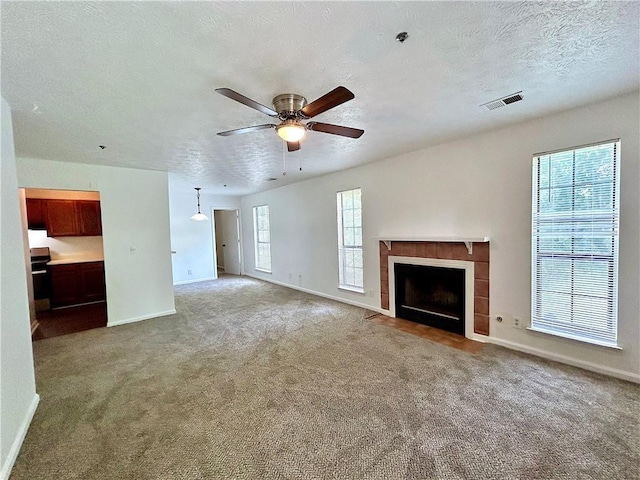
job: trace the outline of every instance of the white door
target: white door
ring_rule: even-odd
[[[222,238],[223,252],[218,252],[218,255],[223,255],[224,261],[224,267],[225,273],[237,275],[241,274],[240,263],[240,252],[238,222],[238,210],[223,210],[220,215],[222,222]]]

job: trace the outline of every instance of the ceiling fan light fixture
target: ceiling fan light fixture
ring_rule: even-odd
[[[289,142],[298,142],[304,137],[305,133],[305,129],[304,125],[295,120],[289,119],[284,121],[276,127],[276,132],[284,141]]]

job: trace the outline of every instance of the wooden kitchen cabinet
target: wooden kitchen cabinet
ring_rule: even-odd
[[[55,308],[105,300],[106,294],[104,271],[104,263],[100,261],[98,262],[87,262],[56,265],[49,266],[51,274],[51,306]]]
[[[26,199],[27,207],[28,229],[46,229],[48,237],[75,236],[102,236],[100,201],[85,200]]]
[[[46,200],[35,198],[26,198],[26,204],[28,228],[34,230],[42,230],[46,229]]]
[[[78,264],[80,268],[78,270],[81,293],[81,298],[83,302],[91,302],[105,300],[105,281],[104,266],[103,262],[88,262],[86,263]]]
[[[52,308],[72,305],[82,303],[81,298],[81,290],[79,282],[79,278],[77,264],[66,264],[60,265],[50,266],[51,278],[51,304]]]
[[[101,224],[101,217],[100,202],[96,201],[78,200],[75,204],[76,222],[78,235],[85,236],[97,236],[102,235]]]
[[[76,201],[72,200],[46,200],[47,236],[53,237],[62,236],[74,236],[78,235],[78,228],[76,218]]]

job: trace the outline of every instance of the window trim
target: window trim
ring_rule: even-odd
[[[531,262],[531,324],[527,330],[615,350],[623,350],[619,343],[619,318],[618,314],[619,292],[619,254],[620,232],[620,184],[621,140],[619,138],[534,154],[532,158],[532,210],[531,223],[532,227]],[[576,183],[575,170],[575,152],[587,148],[613,144],[613,157],[614,167],[611,181],[601,182],[589,182],[588,185],[603,184],[612,185],[612,205],[606,214],[593,212],[588,215],[588,219],[610,220],[612,225],[611,239],[612,243],[611,254],[577,253],[573,251],[573,242],[576,236],[571,234],[572,251],[568,253],[550,251],[540,253],[538,244],[540,237],[537,228],[546,223],[565,225],[579,217],[579,211],[560,212],[541,220],[540,215],[539,199],[542,192],[552,189],[551,185],[543,189],[540,185],[540,158],[554,154],[574,152],[572,183],[565,185],[574,189],[582,184]],[[599,256],[601,260],[610,263],[610,272],[607,278],[610,290],[605,298],[612,304],[613,308],[610,315],[614,340],[610,341],[587,336],[569,328],[573,322],[556,321],[549,329],[545,325],[535,324],[537,313],[542,304],[538,299],[541,294],[539,290],[540,270],[539,272],[540,258],[565,258],[573,262],[577,260],[597,260]],[[574,277],[571,273],[571,290],[567,294],[572,296],[577,295],[573,285]],[[575,193],[572,193],[572,202],[575,202]],[[563,324],[567,326],[563,331]]]
[[[614,344],[603,342],[598,341],[593,339],[586,339],[582,337],[570,334],[546,329],[539,327],[530,326],[525,328],[529,331],[545,334],[567,339],[578,342],[606,348],[616,350],[624,350],[619,344]]]
[[[364,283],[364,243],[362,219],[362,187],[355,187],[336,192],[338,239],[338,289],[361,294],[365,294]],[[360,202],[359,209],[361,214],[359,227],[361,234],[361,242],[359,246],[344,246],[344,218],[342,206],[342,193],[349,192],[360,190]],[[359,250],[363,258],[363,264],[361,268],[363,275],[363,282],[362,286],[352,284],[344,283],[344,265],[343,254],[345,250]]]
[[[347,291],[361,294],[365,294],[365,292],[364,288],[356,287],[345,285],[338,285],[338,289]]]
[[[270,208],[268,204],[264,204],[262,205],[257,205],[253,207],[253,218],[254,240],[254,270],[265,273],[271,274],[273,270],[264,268],[258,267],[259,251],[259,244],[268,244],[269,248],[269,263],[272,268],[271,248],[270,219]],[[267,231],[269,238],[268,242],[259,242],[258,215],[258,209],[266,206],[269,224]]]

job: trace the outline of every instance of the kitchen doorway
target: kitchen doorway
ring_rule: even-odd
[[[240,213],[238,209],[218,209],[212,208],[212,215],[213,220],[212,224],[214,241],[213,243],[214,251],[214,264],[217,271],[216,278],[221,274],[242,275],[242,256],[240,236]]]
[[[39,340],[107,326],[106,288],[100,198],[99,192],[40,189],[20,189],[20,197],[23,202],[23,224],[25,243],[30,248],[27,257],[28,286],[32,339]]]

